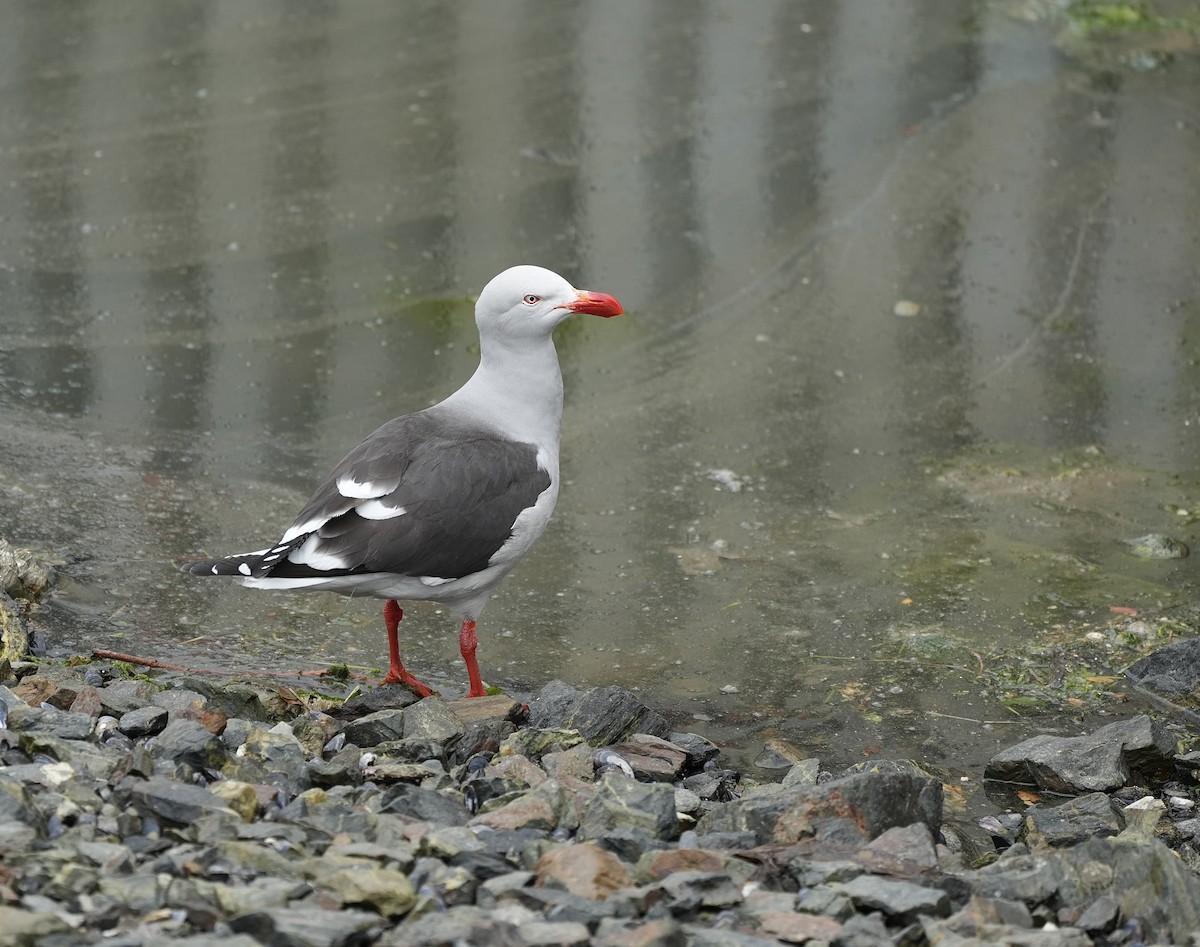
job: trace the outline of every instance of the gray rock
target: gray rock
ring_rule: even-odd
[[[0,768],[0,825],[16,821],[31,826],[41,826],[45,820],[34,803],[33,794],[21,783],[15,781],[7,776],[4,768]]]
[[[291,719],[295,716],[296,708],[294,703],[286,699],[279,689],[266,687],[247,682],[211,680],[198,678],[188,678],[186,683],[193,700],[197,697],[202,697],[208,710],[218,711],[228,717],[245,719],[273,724]]]
[[[1138,918],[1144,925],[1146,942],[1179,943],[1200,926],[1200,881],[1172,851],[1154,838],[1125,834],[1112,838],[1093,838],[1069,849],[1052,849],[1032,854],[1005,855],[989,866],[957,875],[979,895],[1036,904],[1050,902],[1083,912],[1102,896],[1115,902],[1121,917]]]
[[[420,739],[439,742],[444,744],[464,734],[465,728],[462,722],[452,711],[446,701],[436,697],[430,697],[407,707],[402,711],[403,723],[403,737],[407,739]]]
[[[402,739],[405,735],[405,716],[403,711],[395,709],[384,709],[369,714],[347,723],[343,730],[347,742],[360,747],[373,747],[380,743]]]
[[[592,942],[590,932],[586,926],[578,922],[531,921],[518,925],[518,935],[527,947],[585,947]]]
[[[820,759],[810,758],[794,763],[783,777],[782,786],[789,787],[803,785],[816,785],[820,770]]]
[[[1146,559],[1177,559],[1186,558],[1189,554],[1189,548],[1185,543],[1164,534],[1152,533],[1140,537],[1122,540],[1130,549],[1130,554],[1136,557]]]
[[[631,768],[636,778],[655,781],[672,782],[679,777],[688,761],[688,751],[663,739],[645,734],[633,734],[628,740],[611,745],[607,749],[619,755]]]
[[[674,801],[674,790],[670,785],[641,783],[615,773],[606,773],[597,784],[596,792],[584,811],[579,828],[579,837],[586,839],[598,839],[617,830],[641,830],[655,839],[677,839],[679,830]]]
[[[508,896],[509,893],[530,886],[536,880],[537,876],[533,871],[515,870],[488,878],[479,885],[476,892],[476,903],[483,908],[491,908]]]
[[[228,923],[232,931],[249,935],[262,944],[278,947],[346,947],[370,942],[372,938],[366,935],[372,928],[383,925],[378,915],[351,909],[336,911],[296,906],[289,906],[284,908],[270,908],[230,919]]]
[[[7,687],[0,687],[0,698],[6,707],[8,715],[7,727],[15,736],[43,736],[66,740],[84,741],[92,734],[93,720],[89,715],[64,711],[51,707],[32,707]]]
[[[416,892],[407,875],[403,872],[375,866],[364,866],[335,871],[320,878],[318,883],[321,888],[330,892],[344,904],[366,906],[386,917],[402,916],[415,905],[417,897]]]
[[[68,934],[71,930],[70,926],[56,914],[35,912],[6,905],[0,905],[0,931],[3,931],[4,943],[13,947],[36,947],[41,944],[48,943],[50,938]]]
[[[668,740],[673,744],[684,749],[688,756],[687,765],[688,770],[699,770],[704,764],[718,756],[720,751],[717,745],[701,735],[689,732],[671,732],[668,736]]]
[[[1195,695],[1200,692],[1200,638],[1187,638],[1172,643],[1133,663],[1125,672],[1128,678],[1136,684],[1157,694],[1176,699],[1181,698],[1195,710]]]
[[[163,779],[136,781],[131,790],[131,798],[135,806],[144,813],[149,813],[173,823],[188,824],[209,813],[218,812],[235,815],[220,798],[201,787]]]
[[[176,719],[169,722],[159,734],[147,743],[147,747],[156,757],[210,767],[219,767],[225,756],[225,750],[217,736],[195,721],[186,719]]]
[[[740,904],[743,899],[740,887],[725,873],[686,870],[673,872],[659,881],[643,887],[634,899],[649,908],[664,900],[666,908],[674,917],[689,916],[703,910],[716,911]]]
[[[1036,805],[1027,810],[1022,831],[1019,837],[1033,848],[1052,846],[1071,846],[1090,838],[1117,835],[1125,826],[1125,821],[1119,810],[1105,793],[1096,792],[1085,795],[1054,806]]]
[[[98,690],[104,710],[113,715],[119,717],[128,712],[142,707],[150,703],[152,697],[161,689],[150,682],[142,680],[120,680],[111,682]]]
[[[1035,785],[1047,791],[1071,794],[1082,792],[1115,790],[1134,780],[1152,781],[1157,772],[1171,773],[1175,744],[1163,726],[1145,715],[1107,725],[1086,736],[1074,737],[1037,736],[999,753],[990,760],[985,769],[985,779]]]
[[[460,765],[477,753],[494,754],[503,742],[516,731],[516,726],[512,721],[505,719],[492,719],[478,722],[469,727],[460,739],[454,741],[447,762],[451,767]]]
[[[172,720],[181,718],[194,719],[208,708],[208,700],[205,695],[194,690],[185,687],[171,686],[156,692],[151,698],[151,704],[167,710]],[[229,683],[231,687],[236,685]]]
[[[1095,934],[1105,933],[1113,929],[1119,917],[1119,909],[1117,903],[1110,897],[1103,895],[1094,901],[1081,913],[1074,925],[1082,930]]]
[[[760,841],[789,843],[810,837],[853,844],[874,838],[889,828],[923,822],[936,837],[941,823],[942,787],[937,779],[906,772],[865,772],[813,786],[790,786],[778,791],[715,806],[697,824],[697,833],[752,831]]]
[[[477,906],[455,906],[443,912],[429,913],[407,919],[394,930],[388,933],[380,943],[390,947],[464,947],[525,947],[516,925],[493,917]]]
[[[811,887],[806,886],[797,899],[796,907],[802,912],[823,915],[842,922],[854,914],[854,907],[849,898],[837,886],[819,884]]]
[[[383,792],[380,803],[380,811],[444,825],[465,825],[470,816],[460,796],[456,799],[452,796],[441,792],[401,783],[390,786]]]
[[[716,927],[706,923],[683,923],[680,928],[683,938],[682,942],[689,947],[776,947],[781,942],[773,936],[742,932],[726,924]],[[873,942],[868,947],[885,947],[891,943],[886,939]],[[637,939],[624,942],[632,945],[638,944]],[[838,939],[838,947],[842,947],[843,941]],[[867,947],[865,943],[860,947]]]
[[[417,763],[435,759],[440,760],[445,757],[445,749],[442,743],[424,738],[405,739],[391,740],[379,744],[374,747],[374,751],[379,758],[388,758]]]
[[[615,743],[637,732],[665,738],[670,730],[666,718],[649,708],[630,692],[614,685],[580,692],[561,681],[550,681],[529,708],[529,725],[534,728],[574,728],[590,743],[599,746]]]
[[[597,947],[684,947],[688,942],[683,929],[673,918],[667,917],[641,920],[634,922],[622,919],[608,918],[602,919],[597,927],[593,943]]]
[[[879,913],[867,915],[858,914],[847,919],[837,940],[838,947],[881,947],[894,943]]]
[[[311,887],[304,882],[289,879],[261,876],[244,883],[214,885],[213,894],[216,905],[225,915],[234,916],[272,907],[285,907],[291,901],[303,897],[311,891]]]
[[[603,918],[630,917],[635,916],[635,909],[629,901],[612,897],[603,901],[593,900],[558,888],[522,887],[511,890],[506,898],[545,915],[548,919],[583,923],[594,930]]]
[[[308,768],[313,786],[355,785],[362,782],[364,777],[362,763],[363,751],[356,746],[352,745],[333,755],[329,760],[315,759],[308,762]]]
[[[13,546],[6,540],[0,538],[0,587],[6,595],[15,598],[38,598],[50,585],[54,576],[51,569],[30,550]]]
[[[664,839],[658,838],[639,828],[616,828],[597,837],[598,844],[624,861],[635,862],[648,853],[666,848],[670,843]]]
[[[145,706],[130,711],[122,715],[118,724],[121,731],[135,739],[154,735],[162,731],[168,723],[168,710],[155,706]]]
[[[948,894],[937,888],[929,888],[910,882],[890,879],[864,874],[836,887],[837,891],[849,898],[859,910],[879,910],[888,916],[904,923],[915,921],[919,915],[942,917],[949,915],[951,906]]]
[[[149,874],[138,874],[134,875],[103,875],[100,880],[99,892],[103,895],[111,898],[133,912],[144,914],[162,907],[166,904],[166,892],[171,880],[167,875]]]

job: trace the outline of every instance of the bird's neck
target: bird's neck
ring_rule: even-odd
[[[527,340],[518,348],[494,339],[482,339],[480,364],[471,378],[449,401],[458,401],[469,407],[472,413],[517,438],[541,445],[557,445],[563,400],[563,385],[557,355],[552,338],[531,346]]]

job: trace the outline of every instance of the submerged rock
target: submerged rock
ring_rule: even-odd
[[[1186,558],[1189,554],[1189,548],[1185,543],[1163,534],[1149,534],[1133,539],[1123,541],[1129,548],[1131,554],[1139,558],[1150,559],[1179,559]]]

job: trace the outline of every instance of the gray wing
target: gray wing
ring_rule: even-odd
[[[190,564],[187,570],[199,574],[234,574],[288,578],[375,573],[460,578],[485,569],[490,558],[512,535],[515,521],[550,485],[550,474],[538,465],[535,445],[506,440],[495,433],[420,412],[386,422],[345,457],[307,503],[278,544],[260,553]]]

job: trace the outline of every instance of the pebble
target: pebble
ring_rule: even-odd
[[[665,717],[620,687],[584,691],[553,681],[525,708],[512,699],[416,701],[400,687],[301,715],[257,685],[219,684],[164,672],[150,680],[112,680],[115,670],[100,662],[83,670],[31,665],[21,673],[42,678],[23,691],[45,702],[98,681],[94,715],[29,705],[9,681],[0,691],[9,729],[0,730],[0,847],[6,867],[0,929],[13,943],[158,944],[178,939],[193,945],[511,943],[538,945],[1005,942],[1073,947],[1111,936],[1120,924],[1157,943],[1186,941],[1200,897],[1200,880],[1160,838],[1184,847],[1194,863],[1198,832],[1188,766],[1175,758],[1174,737],[1150,718],[1131,718],[1087,734],[1037,738],[996,755],[987,772],[1073,796],[981,819],[995,847],[990,865],[974,867],[943,843],[943,780],[910,762],[877,760],[830,774],[800,746],[773,740],[761,782],[730,767],[717,746],[697,734],[672,731]],[[1133,781],[1152,790],[1146,801],[1123,807],[1117,799]]]

